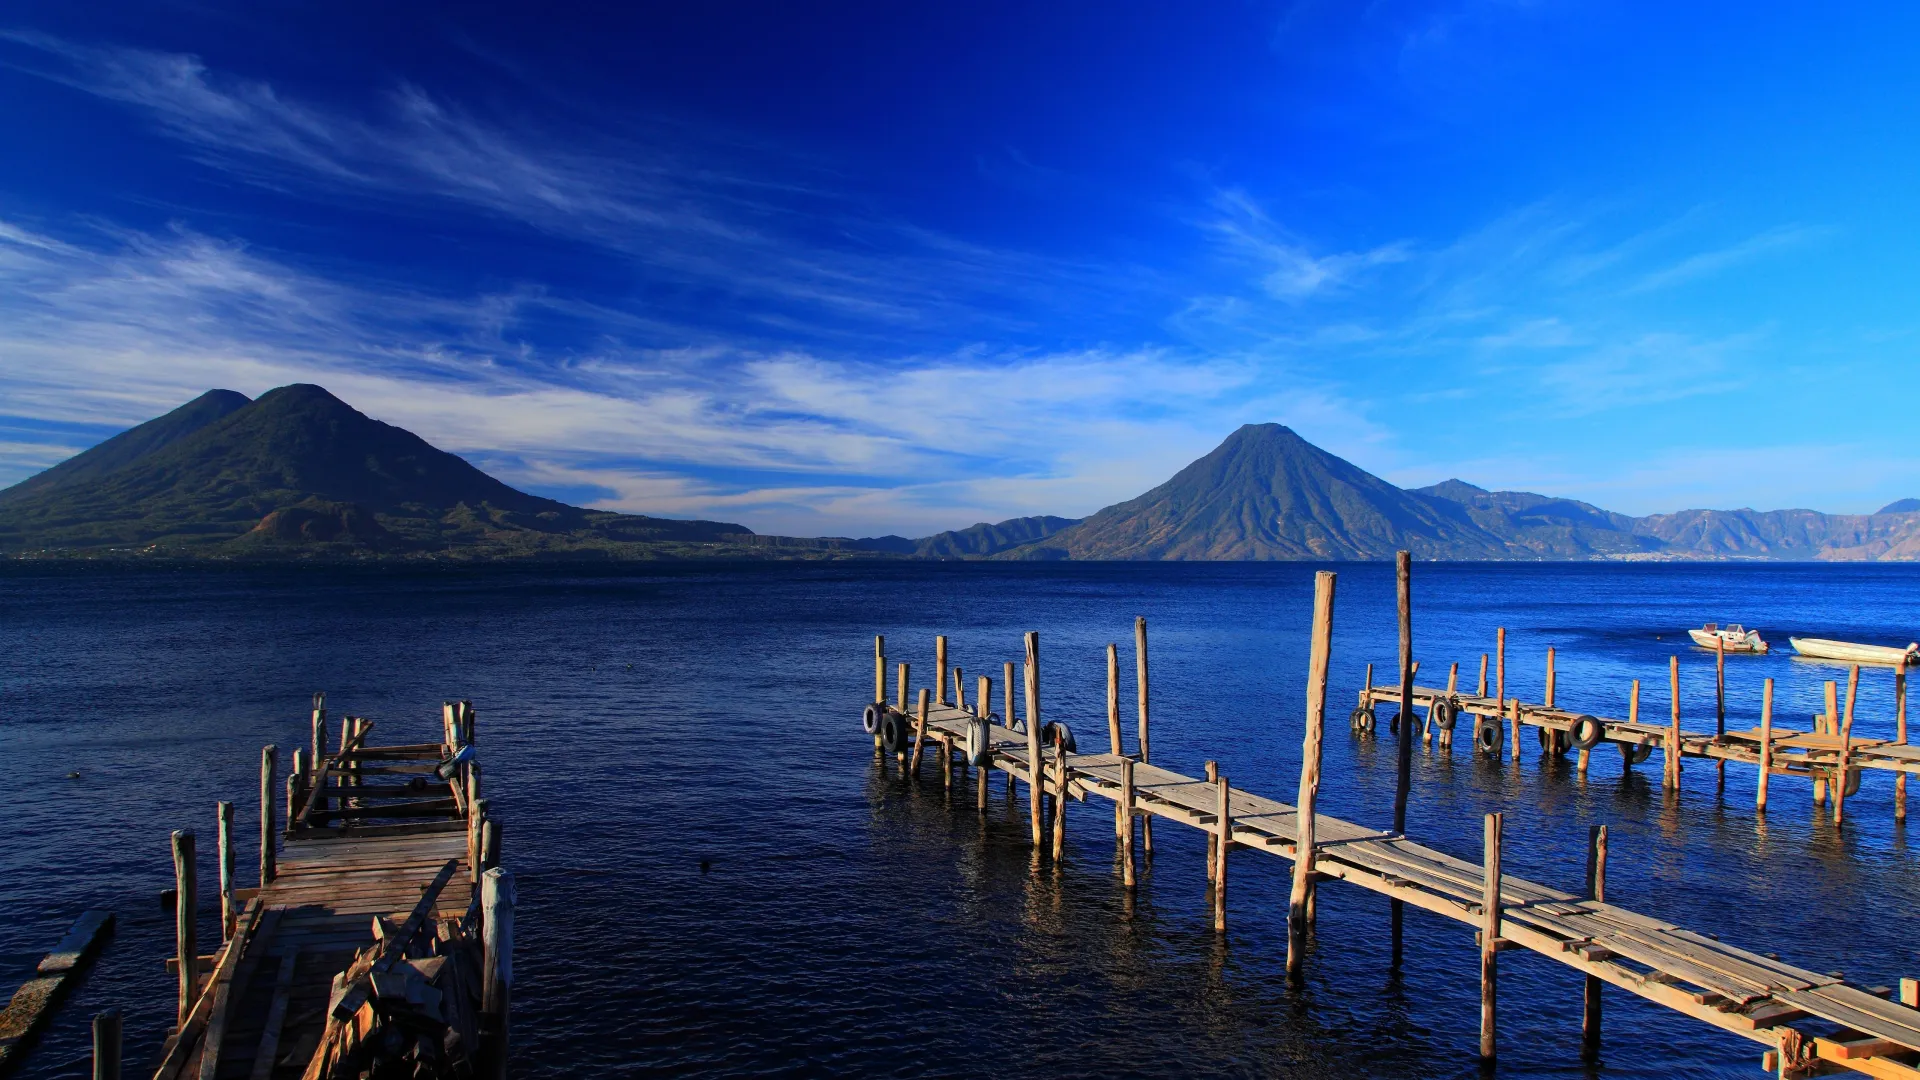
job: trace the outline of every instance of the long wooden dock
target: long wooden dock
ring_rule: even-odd
[[[1904,979],[1896,1002],[1888,990],[1863,987],[1605,900],[1606,840],[1604,827],[1593,828],[1586,880],[1577,892],[1526,880],[1500,871],[1502,815],[1489,814],[1478,863],[1416,843],[1405,835],[1349,822],[1316,812],[1335,576],[1319,575],[1299,796],[1292,804],[1233,785],[1210,764],[1203,778],[1151,764],[1145,620],[1135,621],[1138,740],[1126,753],[1120,719],[1117,649],[1108,646],[1107,752],[1081,752],[1070,728],[1041,720],[1038,633],[1025,635],[1024,711],[1016,716],[1015,663],[1003,665],[1004,710],[996,711],[990,678],[979,679],[970,705],[960,669],[949,669],[946,638],[936,638],[934,686],[909,699],[910,665],[896,664],[896,695],[888,701],[885,638],[876,638],[874,699],[863,718],[881,760],[899,763],[903,778],[918,781],[923,756],[931,751],[947,787],[963,786],[970,766],[976,770],[976,806],[985,811],[988,775],[997,771],[1026,784],[1035,866],[1047,848],[1060,859],[1065,839],[1065,798],[1112,800],[1123,887],[1135,888],[1135,844],[1151,851],[1151,823],[1158,819],[1207,833],[1215,929],[1226,931],[1229,852],[1261,852],[1293,862],[1287,971],[1298,979],[1319,882],[1342,881],[1390,898],[1416,907],[1477,929],[1482,975],[1481,1054],[1489,1062],[1496,1052],[1498,952],[1523,947],[1587,975],[1583,1046],[1590,1054],[1599,1048],[1603,983],[1764,1046],[1763,1066],[1786,1078],[1844,1069],[1893,1080],[1920,1080],[1920,983]]]
[[[198,891],[195,836],[187,831],[173,833],[176,879],[178,1023],[167,1039],[155,1080],[319,1080],[376,1075],[502,1077],[505,1069],[507,1005],[511,982],[512,877],[499,863],[499,821],[488,813],[474,741],[474,715],[469,702],[447,702],[437,743],[371,746],[371,721],[347,716],[331,750],[324,695],[314,696],[311,747],[295,751],[285,790],[285,827],[280,826],[276,747],[263,748],[260,778],[259,887],[235,888],[232,803],[219,803],[217,881],[224,941],[210,955],[199,955],[195,941]]]

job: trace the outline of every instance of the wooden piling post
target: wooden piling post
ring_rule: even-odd
[[[1130,891],[1136,887],[1136,877],[1134,861],[1132,817],[1134,812],[1134,795],[1135,763],[1133,759],[1123,757],[1121,761],[1121,792],[1118,815],[1120,820],[1119,836],[1122,862],[1123,884]]]
[[[1488,672],[1489,654],[1481,654],[1476,696],[1486,698],[1488,691]]]
[[[480,861],[483,872],[497,868],[500,864],[501,856],[501,838],[502,826],[499,818],[488,815],[483,822],[480,849]]]
[[[302,797],[302,781],[305,774],[303,757],[305,748],[296,748],[293,752],[289,773],[286,783],[287,809],[287,827],[290,832],[299,814],[299,803]]]
[[[886,702],[886,661],[883,635],[876,635],[874,641],[874,703],[884,709]],[[876,757],[882,752],[882,739],[880,730],[877,726],[873,736]]]
[[[1115,756],[1120,756],[1123,752],[1119,707],[1118,659],[1116,644],[1110,642],[1106,648],[1107,672],[1107,715],[1110,739],[1110,752]]]
[[[984,720],[991,712],[992,688],[991,678],[980,675],[977,680],[977,689],[974,713]],[[991,763],[984,763],[977,769],[976,788],[976,809],[984,815],[987,808],[988,786]],[[987,735],[990,743],[993,736],[989,728]]]
[[[1546,661],[1545,689],[1543,703],[1545,707],[1550,709],[1555,707],[1556,695],[1556,649],[1550,645],[1547,650]]]
[[[312,699],[311,726],[311,746],[307,764],[309,771],[307,782],[311,782],[311,772],[317,772],[325,756],[326,750],[326,723],[325,692],[314,692]]]
[[[1400,724],[1393,832],[1405,835],[1413,742],[1412,711],[1413,689],[1412,629],[1411,620],[1411,553],[1404,550],[1396,553],[1397,602],[1399,626],[1400,698]]]
[[[1898,999],[1901,1004],[1910,1008],[1920,1009],[1920,980],[1908,977],[1904,977],[1899,980],[1898,989]]]
[[[1602,1013],[1601,993],[1602,979],[1588,974],[1585,978],[1583,1024],[1583,1055],[1590,1061],[1597,1059],[1600,1050]],[[1587,871],[1586,894],[1588,899],[1598,902],[1605,902],[1605,892],[1608,832],[1606,825],[1590,825]]]
[[[1640,703],[1640,679],[1633,679],[1631,685],[1628,723],[1637,725]]]
[[[1482,925],[1481,930],[1481,976],[1480,1056],[1483,1062],[1492,1062],[1495,1057],[1497,966],[1500,920],[1501,851],[1503,814],[1487,813],[1484,824]]]
[[[1496,698],[1499,703],[1499,712],[1503,714],[1507,711],[1504,691],[1505,679],[1505,663],[1506,629],[1499,626],[1496,635]],[[1520,740],[1517,722],[1511,734],[1512,753],[1517,762],[1520,752]]]
[[[1016,721],[1016,689],[1016,663],[1006,661],[1003,666],[1004,702],[1003,724],[1012,731]]]
[[[92,1022],[92,1080],[122,1080],[122,1047],[123,1043],[122,1016],[117,1010],[109,1010],[94,1015]]]
[[[1068,773],[1065,747],[1056,743],[1055,752],[1056,771],[1052,839],[1052,858],[1057,865],[1062,858],[1064,853],[1064,831],[1065,809],[1068,798]]]
[[[1841,745],[1839,759],[1839,768],[1834,779],[1834,822],[1837,827],[1844,822],[1844,804],[1849,783],[1850,747],[1850,738],[1859,683],[1859,664],[1852,664],[1850,668],[1844,715],[1841,730]]]
[[[470,884],[481,885],[483,879],[482,852],[483,830],[489,807],[488,799],[475,797],[469,801],[466,836]]]
[[[1292,886],[1289,900],[1287,970],[1289,979],[1297,983],[1302,975],[1316,855],[1316,806],[1321,762],[1336,577],[1332,571],[1316,572],[1314,610],[1310,651],[1302,761],[1297,799],[1296,840]]]
[[[1043,843],[1042,822],[1043,785],[1041,775],[1041,765],[1039,689],[1039,645],[1037,632],[1027,632],[1024,637],[1025,657],[1026,725],[1029,768],[1030,821],[1032,845],[1037,853]]]
[[[1772,762],[1772,719],[1774,688],[1774,679],[1766,678],[1763,684],[1763,697],[1756,800],[1756,812],[1764,817],[1766,810],[1767,794]]]
[[[1826,711],[1824,718],[1815,725],[1822,734],[1837,734],[1839,713],[1836,681],[1829,680],[1824,683]],[[1829,787],[1828,781],[1816,771],[1813,783],[1813,798],[1816,805],[1824,806],[1828,803]]]
[[[1680,718],[1681,713],[1678,656],[1673,654],[1670,658],[1671,719],[1665,747],[1665,786],[1669,795],[1677,795],[1680,780],[1682,752]]]
[[[954,693],[954,700],[952,704],[957,708],[965,711],[967,707],[964,692],[964,678],[962,668],[957,665],[952,668],[952,685]]]
[[[1907,687],[1906,672],[1904,665],[1895,670],[1896,742],[1900,745],[1907,745]],[[1895,786],[1894,813],[1895,821],[1904,821],[1906,816],[1906,800],[1907,772],[1901,771],[1896,774]]]
[[[517,897],[512,873],[498,867],[488,870],[482,880],[481,898],[483,950],[482,1007],[489,1028],[487,1072],[492,1080],[505,1080],[513,971],[512,961],[514,909]]]
[[[1210,884],[1215,881],[1217,874],[1218,854],[1219,856],[1217,831],[1209,831],[1207,841],[1207,879]],[[1217,761],[1208,760],[1203,764],[1204,778],[1209,784],[1216,783],[1219,774]]]
[[[176,1026],[184,1027],[194,1003],[198,972],[197,922],[197,875],[195,834],[190,830],[177,830],[171,833],[172,850],[176,883],[175,890],[176,956],[178,964],[178,1002]]]
[[[1224,934],[1226,930],[1226,900],[1228,853],[1232,845],[1231,836],[1232,822],[1230,806],[1230,788],[1228,778],[1222,775],[1215,780],[1217,793],[1216,826],[1216,846],[1218,850],[1218,859],[1214,879],[1214,928],[1216,932]]]
[[[260,806],[259,833],[259,880],[262,887],[272,882],[276,875],[275,799],[277,794],[277,747],[271,744],[263,747],[261,756],[259,786]]]
[[[220,904],[222,941],[228,940],[234,932],[237,909],[234,899],[235,856],[233,846],[232,829],[235,809],[230,801],[219,801],[216,806],[217,826],[218,885]]]
[[[935,640],[937,677],[935,683],[935,692],[940,703],[945,705],[945,686],[948,668],[948,638],[944,635],[937,635]]]
[[[1716,745],[1725,745],[1725,638],[1715,635],[1716,663]],[[1717,776],[1720,784],[1724,785],[1726,758],[1716,758]]]
[[[896,667],[896,710],[902,713],[907,713],[909,705],[910,663],[901,661]]]
[[[917,778],[921,761],[925,734],[927,727],[931,693],[929,689],[923,687],[919,693],[914,736],[908,772],[911,777]]]
[[[1147,624],[1144,617],[1137,617],[1135,627],[1137,707],[1138,719],[1138,760],[1142,765],[1150,762],[1149,744],[1149,676],[1147,642]],[[1142,846],[1144,852],[1150,857],[1152,850],[1152,828],[1150,815],[1143,815],[1141,822]]]

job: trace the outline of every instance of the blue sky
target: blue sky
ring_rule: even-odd
[[[24,0],[0,10],[0,486],[217,385],[252,394],[292,381],[314,381],[531,491],[639,513],[716,517],[791,534],[915,534],[1029,513],[1084,514],[1152,487],[1245,422],[1278,421],[1365,468],[1409,487],[1449,478],[1576,497],[1629,513],[1739,506],[1861,512],[1920,491],[1914,415],[1920,404],[1920,18],[1909,7],[1524,3],[648,5],[614,13],[558,5],[194,4],[77,5]]]

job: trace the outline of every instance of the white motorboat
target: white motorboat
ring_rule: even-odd
[[[1694,643],[1704,648],[1713,649],[1723,646],[1725,652],[1766,653],[1770,647],[1756,631],[1745,629],[1741,624],[1731,624],[1723,628],[1715,623],[1707,623],[1703,628],[1688,630],[1689,635]]]

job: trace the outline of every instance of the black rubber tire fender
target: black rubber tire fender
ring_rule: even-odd
[[[1361,734],[1370,736],[1375,732],[1377,721],[1374,709],[1369,706],[1363,706],[1356,710],[1355,715],[1356,728]]]
[[[884,707],[876,703],[869,703],[863,711],[862,724],[863,730],[869,735],[874,735],[879,733],[885,711]]]
[[[1498,754],[1503,740],[1503,725],[1498,719],[1491,717],[1482,717],[1476,722],[1475,739],[1477,748],[1484,753]]]
[[[1632,743],[1622,742],[1617,744],[1620,748],[1623,758],[1627,764],[1641,764],[1650,758],[1653,748],[1652,743]]]
[[[1542,726],[1537,728],[1538,738],[1542,750],[1558,757],[1564,757],[1569,750],[1569,741],[1566,733],[1553,728]]]
[[[881,729],[883,749],[889,753],[902,754],[911,748],[912,730],[905,714],[889,710],[884,718]]]
[[[1460,713],[1460,708],[1457,702],[1451,699],[1435,699],[1430,714],[1435,727],[1442,732],[1450,732],[1454,730]]]
[[[1569,733],[1574,748],[1583,751],[1590,751],[1602,740],[1604,728],[1599,719],[1590,715],[1580,715],[1574,720]]]
[[[1077,743],[1071,730],[1066,724],[1059,722],[1048,722],[1043,724],[1040,735],[1043,745],[1057,746],[1065,753],[1077,753]]]

